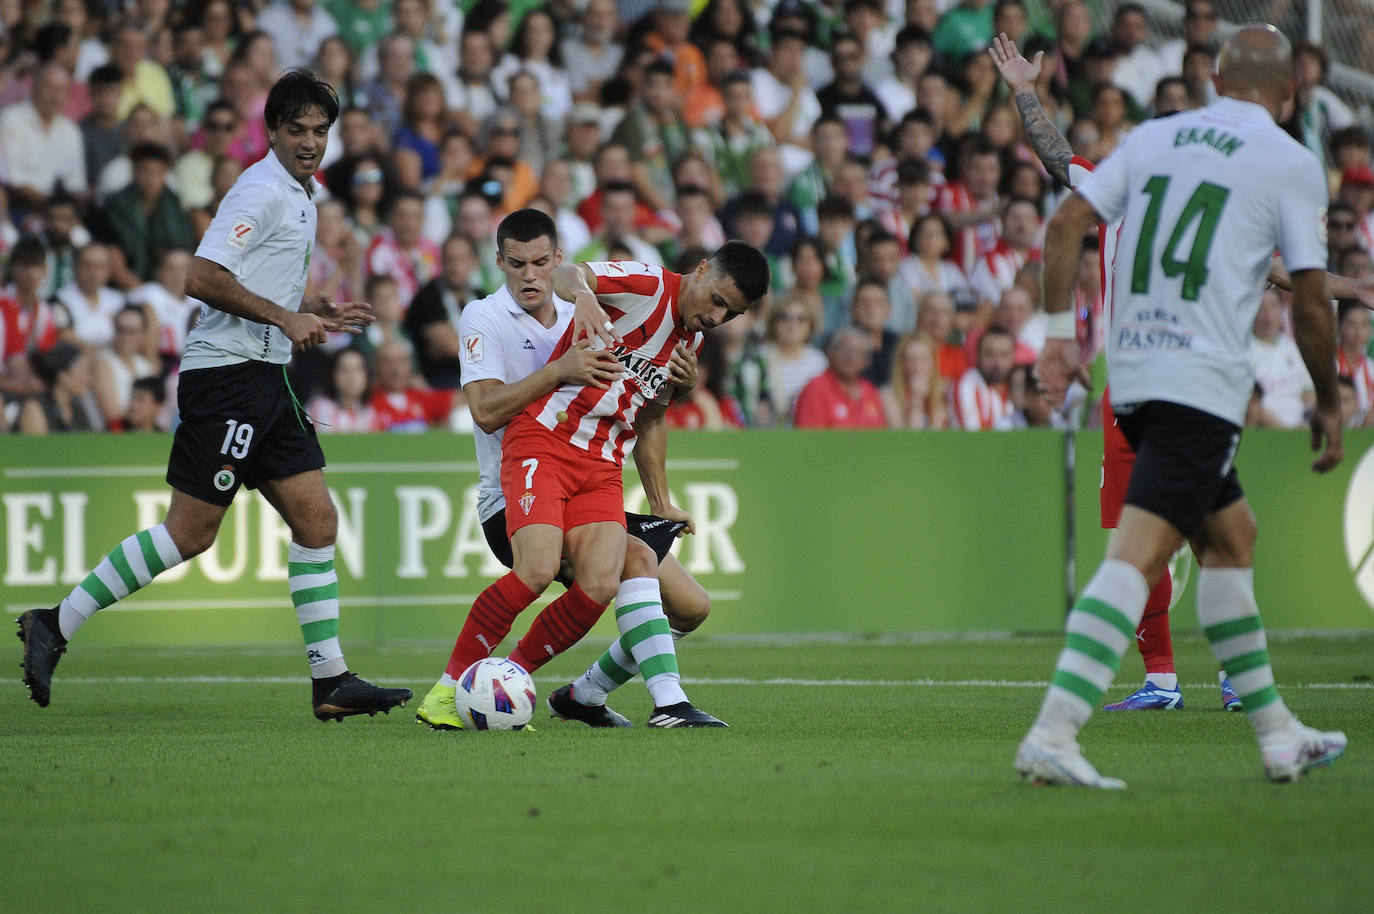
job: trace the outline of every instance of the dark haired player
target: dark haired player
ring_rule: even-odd
[[[359,331],[374,319],[366,303],[334,303],[304,294],[315,231],[318,184],[314,181],[339,104],[333,89],[306,70],[290,70],[271,89],[264,108],[271,152],[240,175],[222,202],[197,251],[187,283],[187,293],[205,303],[198,326],[188,335],[177,394],[182,422],[175,435],[166,478],[174,491],[164,522],[132,535],[116,546],[56,608],[26,611],[19,619],[24,675],[32,699],[44,708],[49,703],[52,673],[71,636],[95,613],[147,585],[156,575],[206,550],[214,542],[223,517],[241,484],[258,488],[290,527],[289,586],[305,641],[312,682],[312,707],[319,720],[388,711],[411,698],[411,690],[378,688],[348,671],[338,640],[339,598],[333,559],[338,520],[320,471],[325,463],[314,429],[296,404],[284,371],[294,348],[307,349],[323,343],[331,330]]]

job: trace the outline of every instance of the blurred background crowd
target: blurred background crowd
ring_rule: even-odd
[[[1209,103],[1217,45],[1240,19],[1270,18],[1295,37],[1297,96],[1285,127],[1330,168],[1329,269],[1353,277],[1374,275],[1374,201],[1369,98],[1358,91],[1374,57],[1374,10],[1367,0],[1325,2],[1328,29],[1340,27],[1344,62],[1297,38],[1309,24],[1303,3],[1151,0],[1147,5],[1076,0],[564,0],[552,3],[428,0],[0,0],[0,346],[1,432],[171,429],[178,360],[202,305],[184,294],[190,259],[220,200],[243,168],[268,153],[263,101],[282,68],[311,67],[335,87],[343,104],[318,176],[324,187],[310,269],[312,294],[373,303],[377,324],[294,359],[292,384],[322,433],[472,427],[460,388],[458,318],[464,305],[501,285],[493,234],[503,214],[531,205],[555,217],[564,254],[573,261],[631,259],[687,270],[727,238],[740,237],[766,252],[774,273],[766,308],[713,331],[702,350],[699,385],[668,411],[674,428],[802,427],[994,429],[1098,422],[1092,394],[1055,413],[1038,396],[1030,369],[1045,336],[1040,277],[1043,224],[1067,189],[1047,174],[1026,141],[1019,113],[986,48],[1003,31],[1030,57],[1044,53],[1036,94],[1079,157],[1102,159],[1143,119]],[[1302,425],[1313,391],[1290,334],[1286,299],[1269,291],[1255,323],[1253,425]],[[1340,304],[1340,371],[1350,424],[1374,423],[1370,313],[1352,301]],[[1081,344],[1094,356],[1103,348],[1102,284],[1094,239],[1074,290]]]

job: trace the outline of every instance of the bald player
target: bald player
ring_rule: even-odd
[[[1117,253],[1117,295],[1107,339],[1111,406],[1136,457],[1116,538],[1068,619],[1066,642],[1038,716],[1018,750],[1014,764],[1023,778],[1040,783],[1122,789],[1124,781],[1100,775],[1080,752],[1076,737],[1113,679],[1154,585],[1172,554],[1187,540],[1199,559],[1198,618],[1218,659],[1234,683],[1257,737],[1265,773],[1271,781],[1290,781],[1341,756],[1347,743],[1344,734],[1307,728],[1286,708],[1276,689],[1254,591],[1252,563],[1256,524],[1233,467],[1253,378],[1247,355],[1248,336],[1276,247],[1291,274],[1295,337],[1318,396],[1311,420],[1316,473],[1330,471],[1343,457],[1332,317],[1326,278],[1323,224],[1327,195],[1322,165],[1274,123],[1293,91],[1291,47],[1273,26],[1255,23],[1239,30],[1223,48],[1215,81],[1219,99],[1206,108],[1143,124],[1068,197],[1046,228],[1045,293],[1050,330],[1036,370],[1057,406],[1074,378],[1086,381],[1069,302],[1085,233],[1097,223],[1122,220]]]

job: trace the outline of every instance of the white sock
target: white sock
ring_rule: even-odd
[[[1145,679],[1147,683],[1159,689],[1174,691],[1178,691],[1178,678],[1176,673],[1147,673]]]
[[[439,685],[451,688],[456,688],[457,684],[457,680],[452,677],[445,671],[441,676],[438,682]]]

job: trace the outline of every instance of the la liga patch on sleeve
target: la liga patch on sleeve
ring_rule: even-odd
[[[464,361],[468,364],[480,363],[483,359],[483,338],[481,334],[473,334],[464,338],[463,343]]]
[[[249,217],[238,217],[233,222],[226,238],[226,243],[231,247],[239,251],[245,250],[251,237],[258,229],[257,223]]]

